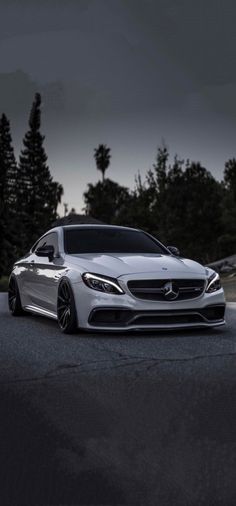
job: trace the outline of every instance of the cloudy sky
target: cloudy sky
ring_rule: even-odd
[[[82,194],[88,182],[96,182],[100,176],[94,165],[93,150],[99,143],[105,143],[112,148],[112,162],[106,176],[132,188],[138,170],[143,176],[154,161],[157,147],[164,137],[172,155],[178,153],[181,157],[201,161],[217,178],[221,178],[225,160],[236,155],[236,5],[234,0],[128,0],[0,0],[0,112],[6,112],[11,122],[15,151],[19,154],[34,93],[40,90],[43,100],[42,131],[46,136],[45,145],[53,177],[64,185],[64,201],[79,212],[83,206]]]

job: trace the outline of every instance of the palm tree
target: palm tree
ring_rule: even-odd
[[[96,163],[97,169],[101,171],[102,173],[102,180],[104,183],[104,178],[105,172],[108,167],[110,164],[110,160],[111,156],[110,152],[111,150],[105,145],[107,144],[99,144],[98,148],[94,149],[94,156]]]

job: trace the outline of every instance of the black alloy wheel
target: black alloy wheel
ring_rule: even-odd
[[[11,276],[9,281],[8,292],[8,301],[9,309],[12,315],[15,316],[19,316],[25,314],[25,312],[22,308],[20,297],[19,290],[17,283],[17,282],[14,276]]]
[[[75,304],[74,297],[70,284],[64,279],[60,284],[58,290],[57,309],[58,323],[60,328],[62,332],[66,334],[70,334],[74,333],[77,329],[77,320]]]

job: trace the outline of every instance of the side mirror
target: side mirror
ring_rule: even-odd
[[[175,256],[180,256],[180,252],[178,248],[174,246],[167,246],[167,249]]]
[[[54,246],[52,245],[46,245],[41,247],[40,247],[36,249],[35,254],[40,257],[48,257],[49,261],[52,261],[54,257]]]

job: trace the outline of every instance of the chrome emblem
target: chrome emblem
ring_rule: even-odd
[[[168,281],[162,288],[162,292],[166,300],[174,300],[178,297],[179,293],[179,290],[177,285],[171,281]]]

